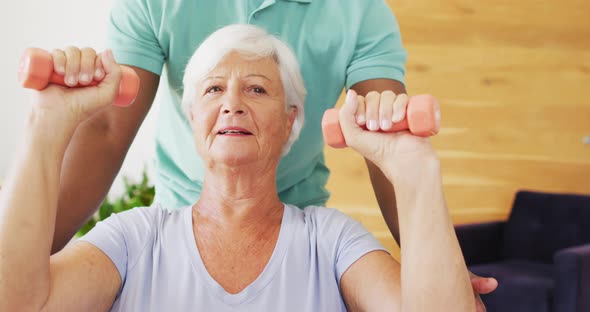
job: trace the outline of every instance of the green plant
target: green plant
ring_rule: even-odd
[[[153,201],[155,193],[155,187],[148,184],[148,179],[146,170],[144,169],[142,181],[139,183],[131,183],[127,177],[123,177],[125,188],[124,194],[112,202],[105,198],[98,211],[95,215],[84,224],[76,234],[77,237],[81,237],[91,230],[98,222],[107,218],[112,214],[128,210],[136,207],[147,206],[151,205]]]

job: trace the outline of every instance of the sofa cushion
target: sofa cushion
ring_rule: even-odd
[[[514,259],[526,259],[536,261],[542,261],[548,264],[552,262],[553,255],[557,250],[590,242],[590,196],[586,195],[563,194],[519,191],[516,195],[510,216],[506,224],[503,244],[502,255],[505,260]]]
[[[515,260],[516,261],[507,261],[490,264],[485,264],[470,266],[469,269],[475,274],[484,277],[495,277],[498,281],[498,288],[490,294],[481,296],[488,312],[500,311],[505,312],[547,312],[551,311],[553,296],[554,283],[553,278],[553,266],[549,264]]]

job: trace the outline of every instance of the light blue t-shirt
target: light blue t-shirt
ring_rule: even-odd
[[[399,28],[394,15],[384,0],[151,0],[115,0],[109,23],[107,46],[112,48],[118,62],[139,67],[159,75],[164,73],[162,101],[157,118],[155,175],[156,201],[170,208],[177,208],[196,202],[200,194],[204,172],[203,164],[197,153],[189,123],[181,108],[183,74],[187,63],[198,46],[214,31],[229,24],[246,23],[259,26],[286,42],[293,50],[299,62],[308,94],[305,103],[305,123],[298,140],[280,163],[277,172],[277,190],[282,201],[301,207],[312,205],[324,206],[329,196],[325,186],[330,172],[325,164],[323,151],[324,145],[321,129],[321,119],[325,110],[334,106],[343,89],[365,80],[383,78],[404,82],[406,52],[402,46]]]
[[[88,234],[80,239],[94,244],[110,258],[120,273],[122,286],[110,311],[213,311],[218,312],[257,311],[346,311],[339,285],[342,274],[357,260],[368,252],[385,249],[360,223],[334,209],[313,206],[309,206],[302,210],[290,205],[285,205],[279,236],[273,253],[263,272],[257,279],[238,294],[229,294],[209,275],[201,259],[194,237],[192,222],[192,209],[188,206],[171,212],[155,205],[151,207],[144,207],[113,215],[106,220],[97,224]]]

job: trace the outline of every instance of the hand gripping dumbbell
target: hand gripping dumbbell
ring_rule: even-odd
[[[409,130],[413,135],[425,137],[435,135],[440,130],[440,112],[439,105],[435,97],[431,95],[418,95],[410,97],[406,107],[406,118],[401,121],[396,123],[388,130],[380,130],[380,132],[393,132],[405,130]],[[340,148],[347,147],[344,136],[341,129],[339,121],[339,109],[333,108],[325,111],[322,121],[322,129],[325,142],[330,146],[334,148]]]
[[[63,75],[58,74],[54,72],[53,60],[51,54],[44,50],[37,48],[27,48],[21,57],[18,72],[18,78],[19,82],[23,87],[38,90],[46,88],[48,84],[56,84],[66,86]],[[134,101],[138,91],[140,82],[138,77],[134,70],[126,66],[121,66],[122,74],[118,94],[113,104],[119,106],[125,106],[129,105]],[[100,82],[93,81],[86,86],[95,86]],[[84,87],[84,85],[79,85],[75,87]]]

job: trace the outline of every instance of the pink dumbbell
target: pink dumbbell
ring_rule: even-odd
[[[42,90],[49,84],[56,84],[66,86],[64,80],[64,76],[58,74],[54,72],[53,60],[51,54],[44,50],[37,48],[27,48],[21,57],[18,73],[18,78],[19,82],[23,87],[38,90]],[[126,106],[131,104],[135,99],[137,95],[140,83],[139,78],[132,68],[125,66],[121,66],[122,74],[119,88],[119,92],[113,104],[119,106]],[[87,86],[95,86],[99,82],[93,81]],[[82,84],[75,87],[84,87]]]
[[[406,118],[400,122],[394,124],[392,128],[384,132],[393,132],[405,130],[409,130],[413,135],[425,137],[435,135],[440,130],[440,111],[438,102],[434,96],[430,95],[419,95],[410,97],[406,110]],[[336,148],[340,148],[347,147],[344,136],[341,129],[339,121],[339,109],[334,108],[327,110],[324,114],[322,121],[322,129],[325,142],[330,146]]]

